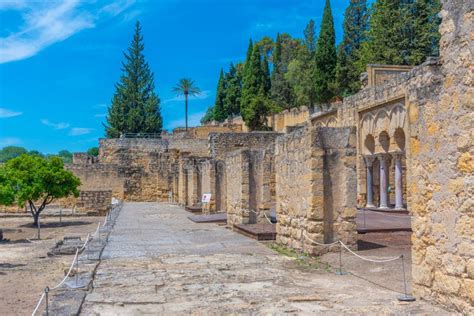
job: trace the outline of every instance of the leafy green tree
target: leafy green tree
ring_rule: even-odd
[[[224,102],[224,107],[227,114],[229,116],[240,114],[240,109],[242,90],[242,64],[238,64],[236,68],[231,62],[229,69],[229,71],[226,76],[226,86]]]
[[[252,57],[253,49],[254,47],[252,39],[251,40],[250,38],[248,47],[247,49],[246,56],[244,64],[244,68],[243,70],[244,74],[243,74],[245,77],[245,73],[247,72],[247,67],[250,63],[250,61]]]
[[[44,154],[36,150],[32,150],[28,152],[28,155],[33,156],[37,156],[42,157],[46,156]]]
[[[95,157],[99,156],[99,148],[97,147],[92,147],[87,150],[87,154],[90,156],[95,156]]]
[[[270,91],[271,99],[282,107],[287,109],[291,107],[293,103],[292,89],[289,83],[285,77],[285,73],[287,69],[287,65],[283,62],[282,57],[282,38],[279,33],[276,40],[275,47],[272,58],[273,58],[273,71],[271,75],[271,89]]]
[[[226,93],[226,77],[224,73],[223,69],[221,69],[218,83],[216,93],[216,97],[214,105],[214,113],[213,118],[217,121],[222,122],[227,118],[228,114],[226,111],[224,101]]]
[[[112,105],[108,108],[107,123],[105,125],[107,137],[112,138],[119,137],[121,133],[161,133],[162,127],[162,118],[160,112],[160,101],[154,90],[154,76],[150,69],[143,53],[144,47],[140,23],[137,21],[133,39],[127,53],[124,53],[125,62],[122,63],[122,75],[119,82],[115,86],[116,90],[112,100]]]
[[[73,154],[70,151],[66,150],[60,150],[57,155],[54,155],[60,158],[65,163],[72,163]]]
[[[268,36],[264,36],[262,39],[255,43],[255,47],[256,46],[259,48],[261,56],[267,57],[267,60],[271,58],[274,47],[274,43],[272,39]]]
[[[358,66],[359,51],[363,43],[366,42],[366,34],[368,30],[368,12],[366,0],[351,0],[346,10],[343,27],[343,39],[338,49],[338,61],[336,71],[336,78],[337,92],[340,96],[344,96],[352,94],[356,92],[360,89],[360,74],[366,69],[362,69]]]
[[[178,83],[173,89],[173,93],[174,91],[178,96],[183,95],[185,99],[185,125],[186,131],[188,128],[188,98],[191,96],[195,96],[201,94],[201,90],[197,87],[192,79],[186,78],[182,78]]]
[[[9,205],[16,204],[23,207],[26,203],[33,217],[35,226],[37,226],[39,217],[44,208],[56,199],[73,195],[78,198],[79,194],[78,188],[81,182],[71,171],[65,170],[63,161],[57,157],[52,157],[47,159],[36,156],[23,155],[10,160],[2,166],[0,166],[0,204]]]
[[[27,153],[27,151],[25,148],[16,146],[6,146],[0,150],[0,163],[5,162],[9,160]]]
[[[329,0],[326,0],[319,37],[317,43],[315,54],[315,73],[314,77],[316,101],[321,103],[328,102],[334,95],[332,88],[335,75],[337,56],[335,44],[335,34],[333,17]]]

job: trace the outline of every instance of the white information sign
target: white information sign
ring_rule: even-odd
[[[206,193],[202,195],[202,203],[209,203],[211,198],[211,194],[210,193]]]

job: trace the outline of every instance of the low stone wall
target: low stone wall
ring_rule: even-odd
[[[111,190],[95,190],[93,191],[80,191],[80,194],[76,202],[76,206],[78,211],[86,212],[91,211],[97,212],[101,215],[105,215],[109,211],[111,206],[112,192]]]
[[[291,248],[312,254],[319,254],[323,251],[327,250],[312,244],[304,235],[320,243],[329,243],[339,239],[352,248],[356,242],[355,217],[356,213],[355,174],[355,128],[314,128],[309,125],[277,138],[275,154],[276,184],[277,242]]]
[[[214,160],[210,159],[204,161],[200,163],[199,169],[201,173],[201,186],[202,194],[211,194],[211,198],[209,203],[207,205],[203,205],[203,214],[210,214],[216,212],[216,164]]]
[[[282,134],[273,132],[252,132],[248,133],[211,133],[209,136],[209,155],[215,159],[220,160],[225,159],[226,154],[233,151],[246,148],[249,149],[261,149],[267,147],[269,144],[274,143],[276,138]]]

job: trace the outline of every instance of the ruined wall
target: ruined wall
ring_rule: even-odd
[[[276,137],[281,134],[273,132],[252,132],[248,133],[211,133],[209,136],[209,152],[210,156],[218,160],[225,159],[226,154],[235,150],[244,148],[253,149],[260,149],[275,141]]]
[[[201,186],[202,194],[211,194],[211,198],[209,203],[203,207],[203,213],[205,214],[216,213],[216,165],[215,161],[211,159],[208,159],[201,162],[199,169],[201,172]]]
[[[250,213],[249,209],[250,198],[249,194],[254,193],[249,190],[249,150],[237,150],[227,154],[225,161],[227,181],[226,182],[226,193],[227,223],[232,226],[235,224],[244,224],[249,223],[249,219]]]
[[[110,209],[111,205],[112,194],[112,190],[93,190],[91,191],[80,191],[80,194],[76,202],[76,206],[78,211],[86,212],[91,211],[97,212],[101,215],[105,215]]]
[[[314,254],[322,253],[323,249],[312,244],[303,234],[320,243],[328,243],[339,239],[353,248],[356,240],[355,231],[355,156],[355,128],[314,128],[310,126],[305,126],[277,139],[275,154],[276,184],[276,208],[278,221],[277,228],[277,242],[294,249]]]
[[[425,86],[430,93],[419,94],[413,86],[409,101],[410,145],[408,190],[412,193],[409,202],[409,208],[413,215],[412,258],[413,290],[415,295],[430,300],[435,300],[447,306],[453,306],[467,314],[474,314],[474,188],[474,155],[473,140],[474,78],[473,73],[474,5],[472,1],[444,0],[441,15],[443,19],[440,30],[442,36],[440,44],[441,54],[441,82]]]
[[[113,164],[93,163],[95,164],[66,164],[65,168],[73,172],[76,176],[80,178],[81,182],[80,190],[88,191],[108,189],[112,190],[112,196],[120,200],[124,199],[125,192],[125,169]]]

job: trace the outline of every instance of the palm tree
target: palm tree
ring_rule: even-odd
[[[200,94],[201,93],[200,89],[196,86],[193,80],[188,78],[184,78],[179,80],[178,84],[173,88],[173,92],[175,92],[178,96],[183,95],[184,95],[185,99],[185,122],[186,131],[188,128],[188,97],[191,96],[195,96]]]

